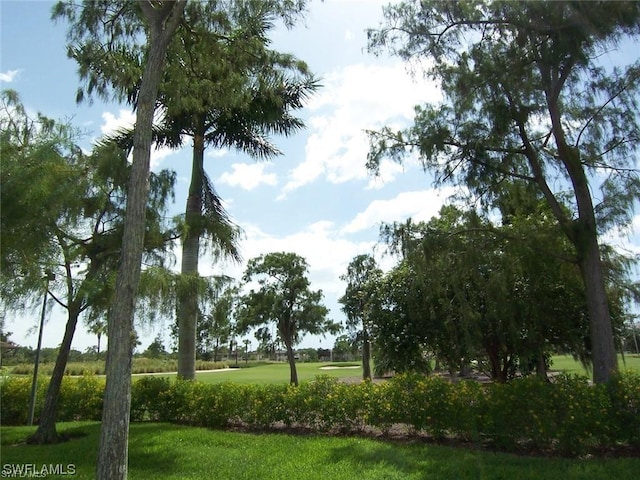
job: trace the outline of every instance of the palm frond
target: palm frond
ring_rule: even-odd
[[[238,242],[242,232],[241,228],[232,221],[228,213],[225,209],[220,198],[217,194],[212,183],[206,173],[202,172],[203,177],[202,188],[203,212],[202,210],[203,226],[203,231],[210,241],[210,245],[214,247],[215,253],[221,256],[229,258],[236,262],[241,262],[242,258],[240,254]]]

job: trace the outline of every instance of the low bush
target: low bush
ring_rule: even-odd
[[[66,377],[62,380],[57,410],[57,421],[88,420],[100,420],[101,416],[105,380],[94,376],[85,376],[83,377]],[[27,423],[28,419],[32,380],[31,378],[10,376],[1,380],[0,399],[0,425],[23,425]],[[38,379],[34,415],[34,422],[37,422],[43,407],[49,381],[45,376]]]
[[[402,424],[411,431],[439,438],[450,437],[492,444],[500,450],[517,451],[523,448],[578,455],[597,448],[621,445],[640,446],[640,374],[625,373],[606,385],[590,385],[585,377],[562,375],[549,384],[534,377],[519,379],[508,384],[483,385],[465,381],[451,383],[440,378],[414,375],[400,375],[387,382],[346,384],[328,376],[320,376],[297,387],[288,385],[245,385],[230,383],[207,384],[195,381],[171,381],[165,378],[144,377],[132,384],[131,417],[133,421],[161,421],[216,428],[238,425],[264,429],[282,425],[327,432],[356,432],[369,426],[387,432],[393,424]],[[58,420],[95,420],[100,418],[104,380],[93,376],[75,378],[64,377],[58,409]],[[0,393],[0,421],[5,425],[25,424],[27,418],[31,379],[5,376]],[[41,378],[38,388],[36,419],[43,403],[47,381]]]
[[[167,359],[155,359],[143,357],[134,357],[132,364],[132,374],[141,374],[171,372],[177,371],[177,360]],[[90,375],[105,375],[105,361],[86,361],[84,362],[68,362],[65,371],[65,375],[77,376]],[[230,366],[230,362],[219,362],[196,360],[196,370],[214,370],[226,368]],[[31,364],[20,364],[9,368],[12,375],[33,375],[34,366]],[[55,363],[43,363],[39,365],[39,374],[46,376],[51,376]]]

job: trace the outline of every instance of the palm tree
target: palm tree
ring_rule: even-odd
[[[292,111],[303,107],[306,100],[320,86],[304,63],[293,56],[268,49],[268,31],[272,29],[274,14],[264,2],[248,3],[235,12],[235,25],[232,29],[224,21],[217,25],[205,11],[206,5],[194,1],[187,6],[184,17],[189,28],[180,31],[179,41],[173,42],[169,50],[164,80],[160,89],[159,99],[164,111],[163,119],[154,129],[156,144],[177,148],[183,145],[186,137],[192,138],[193,147],[191,176],[184,218],[181,228],[182,249],[181,274],[197,283],[201,243],[206,239],[216,258],[223,256],[240,261],[238,245],[241,231],[230,219],[204,168],[204,153],[206,148],[234,148],[258,159],[266,159],[282,154],[270,140],[270,136],[276,134],[289,135],[305,126],[302,120],[292,115]],[[178,376],[192,380],[195,376],[195,365],[198,300],[197,290],[187,288],[179,292],[177,300],[178,348]],[[230,22],[231,14],[225,19]]]

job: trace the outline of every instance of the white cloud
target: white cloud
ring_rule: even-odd
[[[231,166],[232,172],[224,172],[216,181],[234,187],[238,186],[245,190],[252,190],[262,184],[273,186],[277,184],[277,178],[275,173],[265,173],[265,169],[271,164],[261,163],[248,164],[244,163],[233,163]]]
[[[102,115],[103,123],[100,127],[100,130],[103,135],[110,135],[121,129],[134,128],[136,116],[134,111],[124,109],[120,109],[116,115],[110,112],[103,112]]]
[[[640,214],[634,216],[630,224],[622,228],[612,228],[600,237],[600,241],[614,247],[627,254],[640,255]]]
[[[0,72],[0,81],[9,83],[13,82],[16,77],[20,71],[21,70],[10,70],[6,72]]]
[[[283,195],[315,180],[322,176],[332,183],[341,183],[349,181],[366,179],[368,175],[365,166],[369,145],[365,130],[379,128],[385,125],[401,126],[406,125],[413,119],[415,104],[441,101],[441,92],[435,84],[426,82],[416,83],[407,72],[405,63],[398,62],[390,65],[364,64],[350,65],[326,75],[322,80],[323,87],[318,95],[312,99],[308,107],[312,114],[308,122],[310,132],[307,140],[305,160],[290,172],[288,182],[283,189]],[[399,168],[385,165],[386,182],[392,181]]]
[[[312,290],[322,289],[329,301],[335,301],[335,296],[343,294],[344,286],[338,278],[345,272],[348,264],[354,256],[363,253],[371,252],[375,242],[356,242],[342,236],[332,221],[319,221],[307,225],[303,230],[282,236],[277,236],[271,232],[266,232],[256,225],[243,225],[246,237],[241,246],[242,255],[245,261],[240,265],[227,264],[223,265],[218,265],[213,268],[201,268],[201,274],[205,275],[223,272],[237,279],[241,278],[247,260],[271,252],[294,252],[305,258],[309,265],[309,275]]]
[[[395,198],[387,200],[375,200],[363,211],[357,214],[354,219],[343,228],[343,233],[355,233],[378,225],[382,222],[400,221],[410,217],[416,221],[427,221],[437,214],[440,209],[456,191],[455,187],[446,187],[439,189],[433,189],[400,193]]]
[[[136,118],[135,111],[124,109],[120,109],[116,115],[110,112],[102,112],[102,118],[103,122],[100,128],[102,135],[108,135],[113,134],[122,129],[130,129],[134,127]],[[151,169],[153,170],[159,167],[165,158],[177,151],[167,147],[153,148],[151,151]],[[158,122],[161,113],[157,112],[154,120]]]

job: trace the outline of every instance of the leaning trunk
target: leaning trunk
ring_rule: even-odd
[[[558,149],[565,153],[567,167],[573,184],[576,202],[578,209],[578,219],[573,223],[572,230],[569,236],[576,248],[578,263],[585,287],[589,321],[593,371],[593,379],[595,383],[607,383],[617,370],[617,359],[615,349],[613,331],[607,296],[605,279],[601,258],[593,203],[587,179],[582,166],[579,162],[579,152],[574,149]]]
[[[186,278],[196,278],[198,274],[198,266],[201,229],[203,183],[204,133],[197,133],[194,137],[192,172],[185,214],[186,230],[182,248],[182,255],[181,274]],[[179,292],[177,312],[178,319],[178,376],[184,379],[194,379],[195,375],[198,297],[196,288],[187,287],[186,291]]]
[[[586,291],[592,352],[593,376],[594,383],[607,383],[617,371],[617,362],[610,314],[600,253],[595,215],[589,184],[580,156],[579,149],[568,144],[561,120],[560,102],[558,96],[562,85],[561,83],[546,90],[547,100],[552,126],[552,131],[556,142],[559,158],[562,162],[571,181],[578,212],[578,219],[570,222],[557,206],[557,202],[543,189],[562,228],[575,247],[578,261]]]
[[[68,360],[75,331],[80,313],[79,305],[73,303],[69,308],[68,320],[66,326],[62,342],[60,346],[55,365],[49,383],[42,412],[40,417],[37,431],[27,440],[27,443],[34,444],[50,444],[57,443],[65,439],[57,434],[56,426],[56,415],[61,386]]]
[[[136,122],[134,134],[133,162],[128,187],[120,263],[117,276],[115,294],[108,320],[108,336],[109,344],[101,430],[96,469],[96,479],[101,480],[127,479],[128,469],[128,449],[131,391],[131,379],[133,323],[134,305],[139,283],[145,231],[145,218],[149,187],[150,153],[152,138],[152,126],[158,89],[162,76],[167,48],[182,15],[186,0],[156,8],[151,4],[141,2],[141,6],[149,26],[148,54],[140,88],[136,110]]]
[[[579,256],[579,264],[586,290],[589,321],[594,383],[607,383],[617,370],[617,360],[612,326],[599,247],[595,233],[585,240],[586,247]]]

